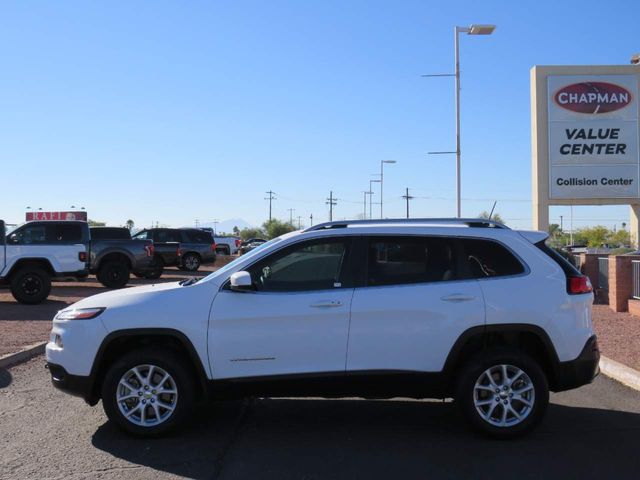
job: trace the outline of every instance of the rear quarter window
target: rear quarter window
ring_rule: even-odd
[[[497,242],[491,240],[477,239],[462,239],[463,253],[463,260],[467,267],[471,273],[473,278],[491,278],[509,276],[521,274],[525,272],[525,267],[515,255],[505,247]]]

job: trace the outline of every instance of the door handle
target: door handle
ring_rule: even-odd
[[[458,303],[475,300],[475,296],[471,296],[462,294],[452,294],[445,296],[441,297],[441,300],[449,302]]]
[[[342,306],[342,302],[337,300],[328,300],[324,301],[321,301],[310,304],[311,307],[321,308],[324,307],[338,307]]]

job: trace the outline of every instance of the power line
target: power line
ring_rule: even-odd
[[[410,216],[409,203],[414,197],[409,195],[409,189],[407,186],[406,190],[406,194],[401,197],[406,200],[406,218],[409,218]]]
[[[269,200],[269,223],[271,222],[272,218],[272,201],[276,199],[275,194],[276,193],[270,190],[271,191],[265,192],[270,196],[267,198],[265,198],[265,200]]]
[[[329,217],[329,221],[333,221],[333,206],[337,205],[337,200],[334,196],[333,198],[333,193],[334,192],[330,191],[330,197],[326,199],[326,204],[328,204],[330,208]]]

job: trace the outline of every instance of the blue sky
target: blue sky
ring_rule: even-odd
[[[362,194],[383,158],[398,161],[385,169],[385,216],[404,216],[403,189],[411,188],[413,216],[452,216],[456,213],[454,156],[427,156],[426,151],[454,149],[453,81],[449,78],[421,78],[421,74],[453,71],[453,25],[496,23],[494,36],[461,38],[462,100],[463,216],[475,216],[498,200],[497,210],[513,227],[531,227],[529,68],[537,64],[624,64],[639,49],[637,28],[640,8],[638,1],[460,1],[456,2],[343,0],[303,1],[268,1],[207,2],[3,2],[0,6],[0,106],[0,180],[4,194],[0,216],[11,223],[23,220],[26,206],[55,210],[84,205],[92,218],[117,225],[132,217],[140,227],[155,221],[175,226],[240,217],[256,225],[268,215],[267,189],[278,193],[273,215],[288,220],[290,207],[305,220],[327,220],[328,210],[324,200],[332,189],[338,200],[334,216],[351,218],[362,212]],[[628,222],[628,207],[574,207],[574,226]],[[552,222],[569,216],[569,207],[552,208]]]

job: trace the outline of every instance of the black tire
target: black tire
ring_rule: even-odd
[[[182,265],[186,271],[194,272],[198,270],[200,266],[201,262],[200,258],[197,254],[193,253],[188,253],[182,257]]]
[[[216,247],[216,254],[223,255],[231,255],[231,250],[229,245],[221,245]]]
[[[10,286],[12,295],[18,302],[31,305],[41,303],[46,300],[51,290],[51,278],[48,272],[38,265],[28,266],[21,267],[21,268],[11,276]]]
[[[128,264],[123,261],[117,260],[107,260],[101,265],[96,275],[99,282],[108,288],[117,289],[125,287],[130,279],[130,268]]]
[[[149,279],[157,279],[161,277],[163,273],[164,269],[164,262],[162,257],[156,256],[153,260],[151,266],[151,270],[144,274],[144,278]]]
[[[549,399],[549,392],[547,378],[539,364],[533,359],[521,351],[509,349],[496,349],[474,357],[463,366],[458,376],[455,399],[460,411],[473,428],[482,433],[495,438],[505,439],[522,435],[532,430],[543,418]],[[476,382],[483,378],[488,383],[488,377],[483,373],[495,367],[493,383],[500,386],[494,391],[489,391],[492,387],[488,384],[486,390],[475,391]],[[509,365],[507,377],[515,378],[519,368],[524,374],[517,378],[514,383],[505,389],[500,385],[502,365]],[[533,386],[533,396],[523,400],[531,404],[530,408],[518,398],[517,392],[531,385]],[[506,423],[513,422],[502,426],[491,423],[503,421],[502,412],[507,411]],[[519,412],[525,419],[519,420],[512,412],[511,408]],[[479,402],[490,401],[489,404],[476,407],[476,395]],[[487,420],[482,416],[479,409],[490,418]],[[523,397],[531,394],[529,390]],[[489,413],[490,408],[494,413]],[[492,401],[496,401],[495,407]]]
[[[116,360],[106,373],[101,389],[103,408],[108,418],[124,431],[137,436],[146,437],[158,436],[180,427],[188,417],[194,406],[196,395],[196,385],[194,375],[188,364],[179,356],[163,348],[146,347],[129,353]],[[120,381],[127,372],[139,365],[141,373],[145,374],[145,367],[153,366],[163,370],[171,376],[176,393],[175,397],[169,394],[156,396],[151,393],[154,386],[154,381],[149,383],[149,389],[145,390],[143,385],[139,386],[140,390],[136,393],[135,387],[129,390],[121,390]],[[163,411],[169,415],[162,422],[155,425],[142,425],[137,423],[142,421],[140,410],[133,412],[137,407],[144,408],[148,421],[152,421],[155,414],[151,401],[154,397],[158,400],[155,405],[159,407],[161,401],[174,407],[173,411]],[[130,408],[131,420],[127,419],[121,409],[117,398],[118,392],[133,394],[144,393],[136,398],[132,398],[123,405],[123,409]],[[159,382],[160,374],[154,378]],[[171,398],[175,398],[175,403],[171,403]],[[143,401],[148,402],[142,407]]]
[[[145,276],[145,274],[138,272],[133,272],[133,275],[137,277],[138,278],[144,278]]]

